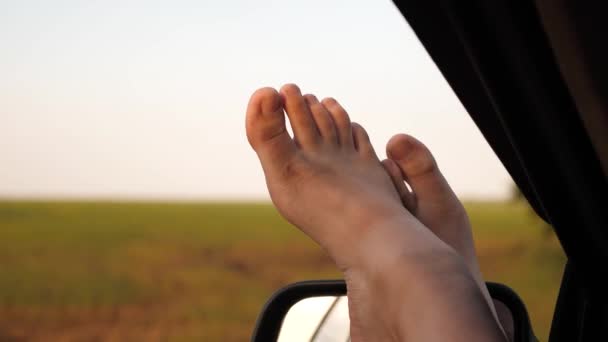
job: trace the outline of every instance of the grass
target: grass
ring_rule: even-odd
[[[270,205],[249,203],[203,203],[199,204],[63,202],[0,202],[0,341],[134,341],[247,341],[260,308],[273,291],[290,282],[307,279],[337,278],[339,274],[326,255],[301,233],[284,222]],[[500,203],[468,203],[467,207],[473,224],[485,279],[506,283],[515,289],[527,304],[538,337],[546,339],[564,260],[557,242],[543,233],[539,223],[524,205]]]

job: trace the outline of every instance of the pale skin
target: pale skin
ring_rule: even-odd
[[[252,96],[247,109],[246,126],[248,140],[259,157],[273,203],[284,217],[325,249],[344,275],[348,290],[352,341],[506,341],[505,337],[479,270],[466,212],[439,171],[433,157],[423,144],[408,135],[396,135],[387,144],[388,159],[380,162],[363,127],[350,121],[349,115],[336,100],[327,97],[321,101],[311,94],[303,95],[297,86],[288,83],[278,91],[271,88],[258,89]],[[294,134],[293,139],[286,130],[286,114]],[[406,181],[413,191],[407,190]]]

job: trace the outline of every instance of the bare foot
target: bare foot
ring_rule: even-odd
[[[399,134],[392,137],[389,141],[386,148],[387,155],[390,159],[382,161],[385,168],[392,178],[406,208],[439,238],[453,248],[463,257],[486,299],[494,315],[496,316],[495,306],[486,286],[480,270],[472,236],[471,226],[465,209],[441,173],[433,156],[426,146],[416,139],[406,134]],[[504,328],[510,331],[508,323]],[[406,181],[411,190],[406,187]]]
[[[249,104],[246,123],[248,140],[260,159],[272,201],[282,215],[329,251],[340,251],[339,255],[332,255],[343,270],[349,266],[356,250],[350,247],[357,245],[361,236],[352,233],[365,233],[362,228],[407,215],[391,179],[384,170],[371,145],[365,131],[360,125],[351,124],[348,114],[334,99],[328,98],[320,102],[312,95],[302,96],[297,86],[289,84],[282,87],[279,94],[272,88],[263,88],[253,94]],[[295,137],[291,138],[287,131],[283,107],[289,118]],[[352,249],[352,252],[341,253],[346,249]]]
[[[324,247],[345,275],[348,289],[352,341],[430,340],[500,340],[500,334],[480,291],[461,257],[405,209],[393,182],[378,159],[363,128],[351,122],[347,113],[336,101],[330,98],[320,102],[312,95],[302,96],[296,85],[287,85],[281,88],[280,94],[270,88],[260,89],[252,95],[247,111],[246,125],[248,140],[260,159],[273,203],[284,217]],[[286,130],[284,108],[294,132],[293,140]]]

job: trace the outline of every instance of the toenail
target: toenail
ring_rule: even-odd
[[[311,94],[305,94],[304,97],[308,104],[312,104],[317,103],[319,102],[315,95]]]
[[[334,98],[330,97],[329,97],[322,99],[322,103],[327,104],[335,104],[337,102]]]
[[[410,139],[404,136],[399,136],[393,138],[389,145],[389,149],[388,149],[387,153],[391,159],[395,160],[399,160],[404,159],[408,156],[409,153],[412,149],[413,145]]]
[[[273,114],[277,112],[282,106],[282,99],[281,97],[276,95],[277,94],[272,94],[275,96],[269,96],[263,99],[261,103],[261,112],[264,114]]]
[[[283,92],[289,94],[301,94],[301,92],[298,86],[294,84],[290,83],[289,84],[285,84],[281,89],[282,94]]]
[[[396,160],[401,160],[406,158],[407,156],[407,149],[405,149],[401,146],[397,147],[393,147],[390,151],[390,158]]]

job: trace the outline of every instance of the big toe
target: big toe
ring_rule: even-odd
[[[410,186],[413,193],[411,197],[415,203],[409,205],[415,209],[414,214],[420,221],[430,229],[442,240],[451,246],[463,256],[474,272],[478,272],[469,222],[464,208],[437,167],[436,161],[426,146],[411,136],[402,133],[391,138],[387,146],[387,155],[400,169],[404,179]]]
[[[250,99],[247,110],[246,117],[246,130],[248,141],[259,157],[263,165],[268,162],[276,163],[284,161],[295,153],[295,145],[286,128],[286,123],[281,96],[274,88],[261,88],[254,92]]]
[[[458,200],[438,168],[435,159],[426,146],[416,139],[411,136],[404,134],[399,134],[392,137],[388,142],[386,151],[388,157],[394,161],[401,170],[405,180],[410,186],[415,194],[418,201],[430,201],[436,205],[459,205]]]

